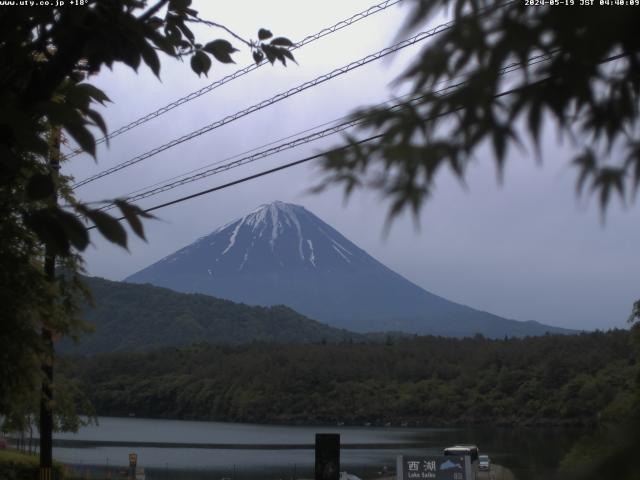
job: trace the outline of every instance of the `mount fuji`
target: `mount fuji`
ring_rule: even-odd
[[[309,317],[333,326],[359,332],[374,332],[391,331],[448,336],[469,336],[478,333],[491,337],[538,335],[546,333],[566,333],[566,330],[531,321],[523,322],[507,319],[453,302],[424,290],[388,268],[303,207],[276,201],[262,206],[125,279],[132,283],[148,283],[185,293],[202,293],[246,304],[268,306],[284,304]]]

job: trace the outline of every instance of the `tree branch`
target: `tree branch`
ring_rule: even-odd
[[[159,0],[155,5],[151,7],[144,13],[138,18],[142,22],[144,22],[150,18],[156,13],[165,5],[170,1],[168,0]]]
[[[238,40],[242,42],[249,47],[252,48],[253,46],[252,42],[246,40],[225,26],[214,22],[198,18],[196,19],[188,20],[195,23],[201,23],[215,28],[219,28],[225,31],[231,35]]]

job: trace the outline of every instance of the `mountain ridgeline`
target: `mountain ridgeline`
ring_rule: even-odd
[[[124,281],[132,283],[148,283],[181,292],[196,292],[247,304],[267,306],[286,305],[308,317],[335,327],[360,332],[379,332],[390,331],[460,337],[481,333],[488,337],[540,335],[546,333],[565,333],[569,331],[531,321],[523,322],[507,319],[453,302],[424,290],[388,268],[303,207],[281,202],[275,202],[262,206],[129,277]]]
[[[199,294],[185,294],[149,285],[135,285],[95,278],[85,278],[86,283],[92,293],[94,305],[84,309],[84,318],[95,327],[95,331],[83,336],[80,343],[74,344],[68,339],[61,342],[57,349],[65,353],[87,354],[92,353],[149,350],[162,347],[198,344],[202,343],[236,345],[254,342],[277,343],[331,343],[365,341],[360,335],[330,327],[305,317],[285,306],[262,307],[248,306]]]

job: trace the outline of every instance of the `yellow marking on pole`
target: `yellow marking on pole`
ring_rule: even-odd
[[[51,468],[49,467],[41,467],[39,473],[39,479],[42,480],[52,480],[51,477]]]

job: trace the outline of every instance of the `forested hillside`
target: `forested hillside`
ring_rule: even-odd
[[[585,425],[593,423],[611,403],[610,410],[626,402],[636,373],[636,355],[627,330],[572,335],[551,335],[521,339],[490,340],[479,336],[463,339],[428,337],[392,340],[385,344],[298,345],[279,346],[259,344],[231,347],[201,345],[184,348],[168,348],[151,352],[107,354],[67,362],[65,374],[79,379],[100,415],[127,415],[134,412],[137,416],[254,422],[378,424],[450,425],[471,423]]]
[[[84,308],[84,318],[95,327],[95,331],[83,336],[80,343],[74,344],[69,340],[63,341],[57,350],[68,353],[90,354],[103,352],[148,350],[165,346],[179,346],[205,342],[212,344],[229,344],[234,345],[256,341],[280,343],[339,342],[361,339],[358,334],[330,327],[306,317],[285,306],[255,307],[215,298],[207,295],[178,293],[167,289],[148,285],[138,285],[110,281],[98,278],[85,278],[86,282],[92,293],[95,305]]]

